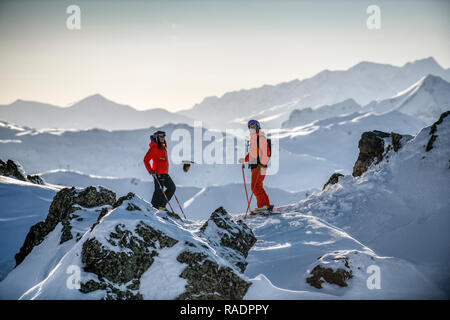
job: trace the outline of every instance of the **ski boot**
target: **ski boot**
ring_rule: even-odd
[[[264,206],[260,208],[255,208],[252,212],[251,210],[250,215],[258,215],[256,214],[265,215],[270,215],[271,211],[272,212],[274,205],[270,205],[268,206]]]

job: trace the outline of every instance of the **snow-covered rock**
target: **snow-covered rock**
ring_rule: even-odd
[[[43,178],[39,175],[26,175],[24,169],[21,164],[16,161],[10,159],[5,162],[0,159],[0,175],[17,179],[24,181],[28,181],[35,184],[41,184],[41,185],[45,184],[45,182]]]
[[[223,299],[240,299],[245,295],[251,283],[242,273],[246,267],[245,256],[255,241],[252,231],[242,222],[236,222],[220,207],[203,226],[154,210],[149,203],[131,193],[116,200],[114,193],[101,187],[89,187],[84,189],[66,188],[57,193],[52,203],[46,220],[32,227],[20,252],[17,265],[0,284],[0,297],[11,299]],[[76,280],[70,276],[73,272],[80,276]]]
[[[412,138],[412,136],[406,135],[403,136],[394,132],[388,133],[376,130],[363,133],[358,144],[359,152],[358,159],[357,159],[353,168],[353,177],[361,176],[373,163],[377,164],[383,160],[384,156],[392,150],[396,152],[401,148],[404,143]]]

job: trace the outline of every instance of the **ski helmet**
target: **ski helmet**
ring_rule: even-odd
[[[159,138],[157,137],[165,137],[166,135],[167,134],[163,131],[159,131],[159,130],[154,133],[154,134],[150,136],[150,140],[153,141],[159,145],[157,146],[161,148],[162,145]],[[163,144],[166,145],[166,143]]]
[[[254,119],[248,121],[248,127],[250,127],[250,125],[255,125],[258,131],[261,128],[260,123],[256,120],[252,120]]]

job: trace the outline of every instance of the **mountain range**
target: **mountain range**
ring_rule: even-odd
[[[441,77],[443,80],[450,81],[450,69],[445,69],[438,64],[434,58],[430,57],[410,62],[400,67],[390,65],[364,61],[346,70],[325,70],[310,78],[302,80],[296,80],[276,85],[267,85],[257,88],[226,93],[220,97],[208,97],[192,108],[180,113],[211,124],[218,128],[241,125],[245,124],[249,118],[257,118],[265,127],[277,128],[288,119],[291,112],[296,109],[310,108],[314,109],[326,105],[332,105],[351,99],[360,105],[365,105],[375,100],[387,99],[413,85],[421,78],[430,74]]]
[[[293,110],[313,110],[323,106],[346,105],[354,111],[356,104],[361,105],[373,104],[377,100],[389,99],[417,83],[422,78],[430,74],[441,78],[446,81],[450,81],[450,70],[440,66],[433,57],[411,61],[400,67],[391,65],[364,61],[346,70],[325,70],[310,78],[301,80],[297,79],[275,85],[266,85],[257,88],[228,92],[219,97],[208,97],[191,108],[174,113],[163,109],[152,109],[139,111],[130,106],[118,104],[98,94],[90,96],[68,107],[62,107],[38,102],[18,100],[8,105],[0,105],[0,119],[14,124],[36,128],[88,129],[97,128],[109,130],[125,130],[147,128],[154,126],[162,126],[168,123],[186,123],[192,125],[194,120],[201,120],[205,126],[221,130],[228,128],[242,127],[251,118],[257,118],[266,128],[278,128],[289,119]],[[321,110],[326,114],[333,109],[329,107]],[[339,115],[335,110],[331,115]],[[436,118],[435,113],[431,118]]]
[[[300,109],[296,109],[292,111],[287,121],[283,122],[282,127],[286,128],[299,126],[329,118],[330,119],[337,116],[346,115],[353,113],[362,113],[372,112],[379,114],[395,111],[412,116],[423,121],[427,124],[431,124],[442,113],[450,108],[450,83],[439,77],[430,74],[423,77],[411,86],[393,96],[386,99],[377,99],[363,106],[359,105],[355,100],[349,99],[339,103],[331,105],[327,105],[314,109],[310,108]]]
[[[192,119],[179,114],[173,113],[161,108],[139,111],[127,105],[118,104],[106,98],[99,94],[95,94],[87,97],[76,103],[68,107],[63,107],[32,101],[17,100],[10,104],[0,106],[0,119],[13,123],[40,129],[45,128],[80,129],[85,129],[100,128],[108,130],[126,130],[151,127],[156,125],[160,126],[169,123],[193,123]]]

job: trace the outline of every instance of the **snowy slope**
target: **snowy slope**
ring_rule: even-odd
[[[435,131],[431,133],[432,127],[426,127],[396,153],[392,151],[388,161],[383,161],[358,178],[350,176],[341,177],[338,184],[331,186],[324,191],[312,195],[299,203],[287,207],[283,210],[299,212],[317,217],[343,230],[368,246],[378,254],[399,257],[413,263],[448,295],[450,291],[449,283],[450,267],[450,238],[448,232],[450,221],[450,173],[449,169],[450,149],[450,117],[446,116],[441,123],[434,125]],[[427,148],[434,139],[433,148],[427,152]]]
[[[47,184],[45,185],[39,185],[8,177],[0,176],[0,273],[0,280],[4,278],[6,275],[15,265],[14,255],[18,252],[29,230],[30,226],[43,219],[47,215],[50,204],[54,196],[59,189],[57,186]]]
[[[142,160],[148,148],[149,134],[155,130],[109,131],[100,130],[76,131],[56,130],[48,131],[17,127],[4,123],[0,128],[0,139],[4,141],[2,145],[2,154],[6,157],[16,159],[24,165],[29,172],[40,173],[56,169],[76,170],[92,175],[116,177],[131,181],[153,182],[145,169]],[[423,121],[399,112],[391,112],[386,114],[378,115],[370,113],[362,114],[356,113],[314,122],[303,126],[269,131],[274,139],[279,139],[280,150],[275,150],[271,162],[275,163],[277,157],[279,161],[277,174],[266,177],[266,186],[297,192],[321,187],[328,178],[331,172],[337,171],[350,172],[357,155],[357,142],[362,132],[374,129],[409,134],[414,134],[425,125]],[[238,144],[236,139],[236,149],[232,149],[235,159],[235,164],[204,164],[193,165],[188,173],[183,172],[182,165],[170,163],[169,172],[177,185],[203,188],[214,185],[242,183],[242,173],[237,159],[244,155],[244,148]],[[177,129],[185,129],[193,134],[193,128],[185,125],[168,125],[161,128],[169,135],[169,155],[179,142],[170,140],[171,134]],[[206,141],[203,145],[203,151],[210,144]],[[246,169],[247,181],[250,174]],[[144,192],[139,194],[145,197]]]
[[[370,110],[379,113],[394,110],[416,117],[423,120],[429,125],[435,121],[439,116],[442,113],[450,109],[450,83],[437,76],[427,75],[410,87],[403,91],[388,99],[382,100],[374,101],[365,106],[364,105],[364,110]]]
[[[70,222],[73,238],[61,243],[64,227],[60,222],[45,239],[29,253],[25,260],[0,283],[0,297],[4,299],[99,299],[107,296],[118,299],[120,291],[127,293],[129,298],[139,294],[144,299],[173,299],[185,290],[187,281],[179,276],[187,266],[174,260],[184,251],[192,249],[193,244],[198,244],[201,252],[225,267],[235,268],[224,259],[229,251],[217,244],[221,242],[217,228],[209,226],[201,233],[202,222],[172,220],[150,208],[148,203],[137,197],[130,197],[107,213],[93,230],[100,210],[108,206],[79,209],[73,212]],[[397,258],[380,256],[340,228],[334,227],[320,218],[303,214],[293,210],[285,210],[284,214],[271,217],[254,217],[244,220],[254,233],[258,240],[246,259],[248,264],[243,278],[252,283],[244,298],[249,299],[376,299],[441,298],[446,296],[421,273],[414,264]],[[108,252],[132,254],[131,249],[115,247],[113,235],[121,230],[135,230],[143,222],[164,234],[156,248],[158,254],[150,268],[140,274],[139,291],[132,285],[133,281],[120,285],[113,281],[106,281],[107,289],[96,289],[95,283],[105,283],[96,274],[84,269],[86,256],[86,243],[94,239],[99,241]],[[324,283],[321,289],[315,288],[306,282],[311,276],[311,272],[318,264],[337,270],[345,268],[352,271],[352,277],[346,281],[346,287]],[[367,283],[369,275],[366,271],[374,264],[382,269],[381,290],[368,289]],[[74,288],[74,270],[80,270],[81,291]],[[174,246],[162,248],[164,236],[179,240]],[[235,216],[238,225],[241,217]],[[210,246],[217,246],[210,252]],[[126,209],[130,207],[139,209]]]
[[[135,178],[145,181],[152,181],[143,164],[143,158],[148,149],[149,136],[157,129],[121,131],[108,131],[95,129],[83,131],[74,131],[58,129],[50,130],[41,130],[19,127],[4,123],[0,123],[0,141],[2,141],[2,157],[18,160],[31,173],[40,173],[55,169],[77,171],[92,175],[115,177],[129,179]],[[230,154],[234,155],[234,164],[204,164],[192,165],[188,173],[183,172],[182,165],[172,162],[174,154],[171,150],[181,142],[170,140],[173,132],[178,129],[185,129],[194,137],[193,128],[186,125],[168,125],[160,128],[167,132],[169,144],[170,163],[169,172],[177,185],[198,187],[202,188],[214,185],[221,185],[233,183],[242,183],[242,172],[237,160],[244,155],[244,143],[238,143],[241,139],[235,138],[235,147],[227,149],[223,156]],[[305,153],[292,152],[281,147],[278,153],[280,171],[278,173],[267,178],[266,182],[269,186],[297,192],[321,187],[322,182],[330,172],[342,168],[326,157],[319,157]],[[204,152],[211,142],[205,141],[202,146]],[[245,172],[249,181],[249,171]],[[196,150],[191,145],[191,151]]]
[[[285,209],[283,214],[266,217],[249,218],[245,221],[253,230],[258,240],[254,247],[249,252],[246,274],[252,279],[253,284],[244,298],[249,299],[419,299],[442,298],[446,296],[436,285],[413,264],[403,259],[379,255],[341,229],[333,226],[318,217],[302,214],[296,208],[292,210]],[[344,287],[333,284],[324,283],[320,289],[311,286],[305,280],[311,276],[311,272],[317,264],[327,268],[347,270],[352,270],[352,278],[348,279]],[[374,265],[380,268],[381,272],[380,289],[370,289],[367,283]]]
[[[58,223],[42,242],[36,245],[20,264],[0,283],[0,297],[10,299],[124,299],[173,299],[180,297],[187,299],[204,296],[231,299],[241,298],[251,284],[240,270],[244,263],[245,246],[251,246],[255,240],[250,229],[243,224],[232,221],[227,213],[218,209],[205,224],[193,224],[188,221],[182,221],[153,210],[147,202],[129,193],[121,202],[115,202],[112,207],[107,205],[91,207],[77,206],[75,211]],[[239,244],[240,249],[219,245],[215,242],[225,236]],[[75,236],[62,242],[64,223],[71,225],[69,232]],[[200,272],[204,278],[201,283],[192,284],[193,276]],[[79,280],[72,280],[73,269],[79,271]],[[85,190],[73,190],[75,197],[80,197]],[[99,211],[108,211],[99,217]],[[221,288],[217,287],[217,281],[221,281]],[[58,205],[65,206],[66,199]],[[98,187],[95,192],[102,191]]]
[[[290,113],[288,120],[282,123],[283,128],[295,127],[303,125],[308,124],[315,121],[320,120],[331,118],[362,111],[362,107],[358,104],[352,99],[349,99],[336,104],[330,105],[322,106],[316,109],[309,108],[301,109],[302,110],[296,109]]]

